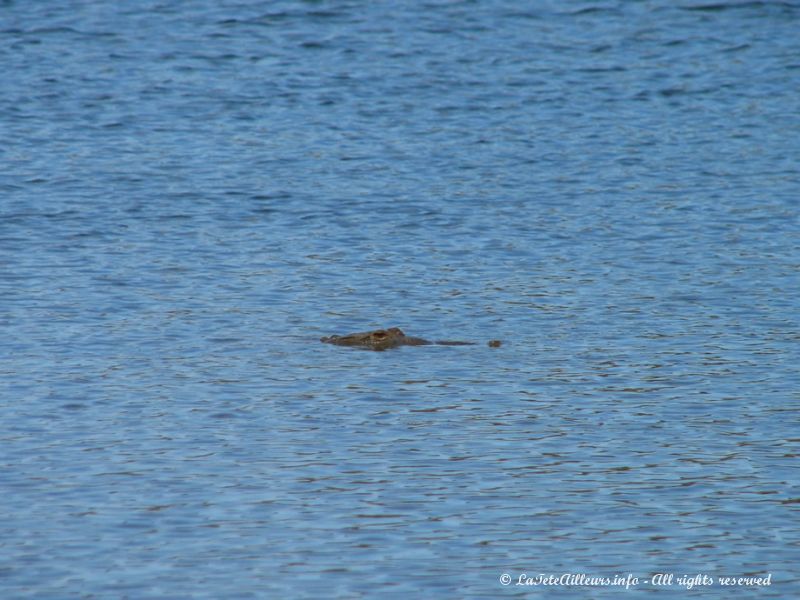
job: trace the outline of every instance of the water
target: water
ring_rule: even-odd
[[[612,597],[615,586],[516,586],[521,574],[639,578],[635,593],[689,594],[683,575],[714,577],[701,593],[707,598],[797,596],[800,547],[798,468],[800,230],[798,223],[800,128],[800,5],[794,2],[375,2],[73,2],[0,4],[0,321],[4,329],[0,349],[0,594],[4,598],[442,598]],[[375,353],[319,344],[319,336],[399,325],[411,335],[482,342],[468,347],[410,347]],[[770,586],[725,588],[716,578],[770,575]],[[651,583],[658,573],[675,575],[671,586]]]

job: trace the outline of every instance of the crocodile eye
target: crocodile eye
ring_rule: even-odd
[[[378,331],[373,333],[373,338],[378,339],[383,339],[387,337],[387,333],[384,331]]]

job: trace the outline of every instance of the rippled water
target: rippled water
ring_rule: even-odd
[[[800,594],[799,470],[800,172],[800,5],[794,2],[511,2],[93,2],[0,3],[0,324],[0,591],[3,598],[394,598],[612,597],[616,587],[516,586],[520,574],[615,576],[771,576],[770,587],[704,587],[702,597],[793,597]],[[413,336],[482,342],[466,347],[420,346],[372,353],[318,343],[320,336],[397,325]],[[671,587],[640,583],[635,590],[692,594],[676,582]]]

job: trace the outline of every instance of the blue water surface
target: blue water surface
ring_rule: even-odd
[[[638,579],[626,594],[714,598],[791,598],[800,596],[800,366],[800,3],[773,1],[648,0],[355,2],[350,0],[49,2],[4,1],[0,5],[0,593],[4,599],[612,598],[623,592],[620,584],[517,585],[540,575]],[[320,344],[319,337],[393,325],[425,338],[476,341],[476,346],[419,346],[376,352]],[[721,585],[722,576],[768,578],[769,585]],[[687,575],[714,579],[688,591]]]

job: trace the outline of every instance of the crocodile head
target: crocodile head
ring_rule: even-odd
[[[321,338],[322,342],[343,346],[351,346],[380,351],[395,347],[409,343],[408,340],[413,338],[407,338],[402,330],[396,327],[386,329],[382,329],[365,332],[355,333],[341,336],[337,335]]]

